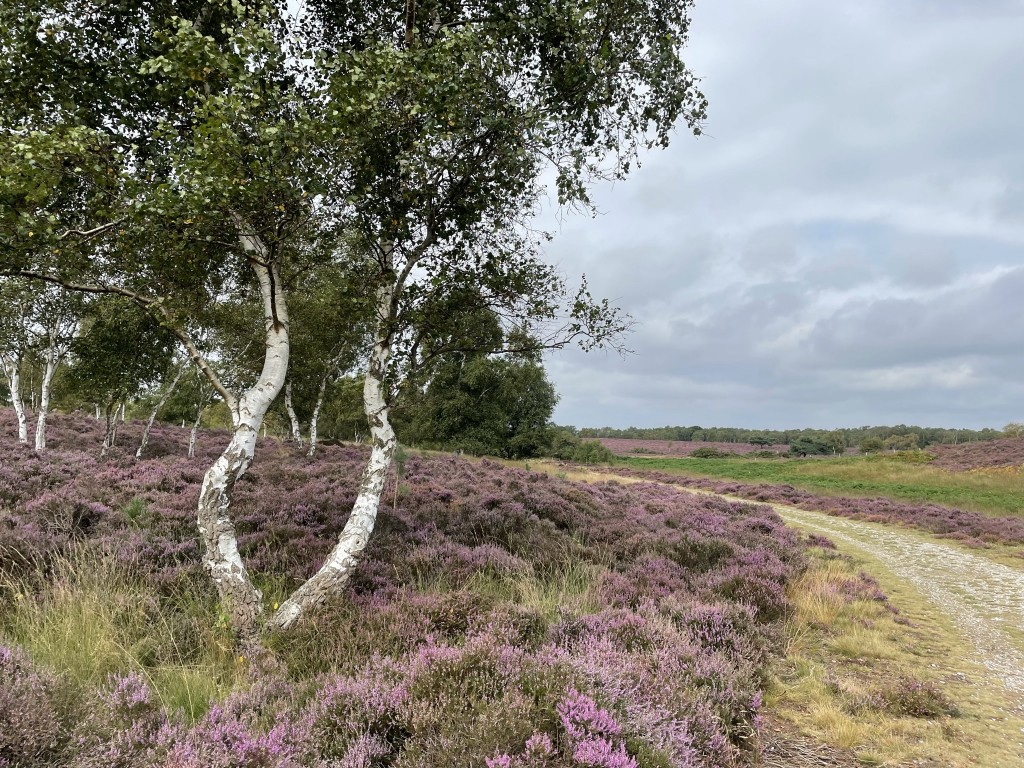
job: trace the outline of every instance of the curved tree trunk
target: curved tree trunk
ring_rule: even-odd
[[[141,459],[143,453],[148,444],[148,441],[152,427],[159,412],[168,401],[184,373],[186,369],[186,365],[182,365],[178,370],[174,378],[153,409],[143,433],[140,443],[135,455],[136,459]]]
[[[276,265],[260,238],[243,232],[240,237],[258,279],[263,303],[266,338],[266,349],[263,368],[255,384],[231,404],[234,431],[228,446],[204,476],[198,501],[197,520],[204,551],[204,566],[216,585],[222,605],[242,645],[257,641],[263,596],[252,582],[239,553],[235,528],[229,514],[235,484],[252,464],[259,429],[268,409],[284,385],[289,356],[288,317],[284,293]]]
[[[60,358],[55,348],[51,345],[47,350],[45,370],[41,384],[40,397],[35,436],[35,451],[46,450],[46,425],[50,400],[52,379],[60,362]]]
[[[319,570],[286,600],[268,622],[270,628],[287,629],[293,626],[304,616],[342,588],[356,567],[373,530],[387,475],[397,443],[389,418],[389,410],[383,382],[391,352],[392,334],[391,323],[396,285],[390,283],[377,292],[377,329],[374,346],[364,382],[363,399],[371,435],[371,455],[363,475],[355,503],[337,544]]]
[[[309,436],[309,448],[307,454],[308,458],[314,458],[318,443],[318,421],[325,395],[327,383],[326,375],[321,381],[315,406],[310,419]]]
[[[22,399],[20,380],[20,356],[9,356],[5,354],[0,356],[8,382],[8,386],[18,423],[19,443],[28,444],[28,429],[24,403]]]
[[[303,448],[303,442],[299,420],[293,406],[291,381],[288,381],[285,386],[285,404],[287,413],[291,423],[292,437],[299,448]]]

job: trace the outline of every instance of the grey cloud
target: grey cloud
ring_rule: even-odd
[[[669,149],[645,156],[643,167],[624,183],[595,190],[601,217],[567,217],[549,251],[569,276],[586,271],[595,294],[614,298],[640,322],[629,344],[637,353],[626,359],[566,353],[548,362],[563,399],[555,418],[577,424],[715,423],[773,426],[858,424],[890,421],[993,427],[1024,416],[1024,314],[1020,308],[1024,289],[1024,105],[1019,97],[1024,74],[1024,5],[1009,0],[795,1],[722,0],[697,5],[689,59],[712,103],[707,137],[696,140],[681,131]]]

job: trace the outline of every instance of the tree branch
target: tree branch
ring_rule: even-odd
[[[168,328],[182,343],[194,364],[210,382],[213,387],[230,407],[235,403],[235,398],[222,383],[213,368],[199,350],[188,333],[175,322],[172,315],[159,299],[142,295],[119,286],[110,286],[97,283],[79,283],[63,279],[57,276],[25,270],[1,269],[0,276],[17,276],[61,286],[66,289],[83,293],[106,295],[118,295],[129,299],[141,307],[162,326]]]
[[[111,222],[87,230],[69,229],[58,235],[56,240],[61,241],[69,236],[74,235],[84,239],[89,239],[121,224],[128,218],[126,216]]]

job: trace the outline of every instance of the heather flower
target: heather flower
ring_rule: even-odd
[[[59,752],[65,734],[53,702],[54,680],[34,667],[25,655],[18,650],[0,646],[0,765],[46,765],[51,757]]]

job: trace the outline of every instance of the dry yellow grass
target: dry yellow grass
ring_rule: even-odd
[[[922,598],[868,562],[827,554],[815,557],[809,570],[789,588],[795,610],[788,627],[787,657],[778,664],[766,702],[769,713],[793,725],[800,734],[851,752],[864,765],[895,766],[917,765],[994,768],[1018,768],[1024,764],[1024,724],[1015,703],[990,682],[985,671],[967,660],[971,653],[953,626],[936,614]],[[930,718],[900,716],[877,705],[879,693],[896,688],[908,678],[929,684],[960,711],[956,716],[942,715]],[[846,587],[864,567],[879,576],[879,582],[901,611],[897,615],[876,599],[845,599]]]

